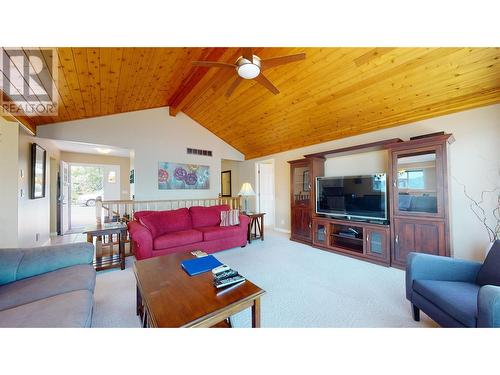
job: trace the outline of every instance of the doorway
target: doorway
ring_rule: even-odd
[[[274,228],[275,224],[275,176],[274,159],[256,162],[256,211],[259,212],[265,213],[265,225]]]
[[[70,165],[70,176],[69,180],[70,184],[70,225],[71,231],[79,231],[86,226],[94,224],[96,219],[95,208],[97,197],[103,197],[104,171],[102,166]]]
[[[67,165],[68,173],[68,178],[67,185],[63,185],[67,195],[66,204],[62,207],[69,212],[62,217],[67,217],[68,224],[63,226],[64,233],[79,233],[87,226],[95,224],[96,220],[96,214],[95,207],[97,199],[108,200],[120,200],[120,165],[102,165],[78,163],[73,163],[69,164],[63,163]]]

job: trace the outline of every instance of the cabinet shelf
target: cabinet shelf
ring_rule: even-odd
[[[313,218],[313,244],[318,247],[331,251],[336,252],[385,265],[389,265],[389,226],[366,223],[352,222],[347,220],[323,218]],[[355,237],[343,234],[349,233],[354,231],[358,232]]]
[[[362,243],[363,239],[362,238],[346,236],[340,234],[334,233],[330,235],[331,236],[344,239],[352,240],[357,241],[361,241]]]

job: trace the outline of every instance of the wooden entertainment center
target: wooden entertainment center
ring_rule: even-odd
[[[291,195],[291,240],[301,242],[319,248],[383,265],[405,268],[407,253],[414,251],[438,255],[450,256],[449,208],[448,199],[448,146],[455,140],[451,134],[436,133],[412,138],[408,142],[397,138],[307,155],[302,159],[290,161]],[[316,211],[316,178],[325,176],[325,163],[328,158],[372,151],[385,150],[389,153],[387,172],[387,208],[389,224],[364,221],[357,221],[320,215]]]

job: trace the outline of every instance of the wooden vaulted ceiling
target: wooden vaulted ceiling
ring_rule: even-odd
[[[170,115],[176,115],[180,110],[243,153],[247,159],[380,129],[467,109],[500,102],[500,48],[377,48],[255,48],[253,52],[263,59],[302,52],[307,54],[306,60],[265,70],[265,75],[280,89],[280,94],[274,95],[254,81],[244,81],[228,99],[224,94],[236,75],[234,70],[194,67],[190,63],[195,60],[211,60],[233,63],[241,53],[241,48],[58,48],[58,67],[57,94],[60,106],[58,116],[50,117],[26,117],[22,119],[34,127],[47,124],[169,105]]]

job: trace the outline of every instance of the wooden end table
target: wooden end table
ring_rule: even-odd
[[[175,253],[134,262],[134,271],[137,283],[137,315],[141,315],[143,327],[158,327],[162,328],[187,327],[219,327],[231,316],[247,308],[252,308],[252,328],[260,328],[260,297],[265,294],[263,290],[248,280],[231,289],[216,289],[213,285],[213,277],[211,271],[190,277],[181,267],[181,261],[195,257],[189,253]]]
[[[248,216],[250,219],[247,238],[250,244],[252,240],[259,239],[264,240],[264,217],[265,213],[248,213],[244,212],[244,215]]]
[[[114,222],[112,223],[105,223],[98,225],[89,226],[84,229],[83,233],[87,234],[87,242],[94,244],[94,237],[98,240],[102,240],[103,236],[112,236],[116,234],[118,238],[118,254],[112,254],[108,256],[103,256],[97,253],[97,248],[94,258],[94,267],[97,271],[119,267],[123,271],[125,268],[125,241],[127,233],[127,225],[123,223],[118,223]]]

